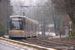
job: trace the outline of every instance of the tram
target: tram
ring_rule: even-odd
[[[13,15],[9,17],[9,38],[21,38],[34,37],[32,36],[38,37],[38,32],[37,34],[38,28],[38,22],[34,20],[30,19],[25,16],[15,15]]]

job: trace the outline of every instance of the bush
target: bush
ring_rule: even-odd
[[[5,30],[3,25],[0,21],[0,36],[3,36],[5,32]]]
[[[74,32],[69,36],[75,36],[75,29]]]
[[[74,38],[75,38],[75,30],[71,35],[65,38],[65,39]]]

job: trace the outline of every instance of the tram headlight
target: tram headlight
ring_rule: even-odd
[[[24,31],[21,32],[24,33]]]
[[[11,33],[11,31],[8,32]]]

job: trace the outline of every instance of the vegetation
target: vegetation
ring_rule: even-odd
[[[0,0],[1,3],[2,0]]]
[[[71,35],[65,38],[66,39],[75,39],[75,30]]]
[[[74,9],[75,5],[75,0],[51,0],[54,7],[56,11],[60,13],[64,13],[68,14],[71,19],[73,23],[73,28],[71,29],[75,30],[75,10],[74,12],[75,8]]]
[[[71,36],[75,36],[75,31],[70,35]]]
[[[7,15],[9,17],[12,13],[12,8],[10,6],[10,0],[8,0],[8,7],[7,6],[7,0],[0,0],[0,21],[4,24],[4,28],[6,28],[7,24]],[[7,10],[7,8],[8,9],[8,13]]]
[[[3,25],[0,21],[0,36],[3,36],[5,34],[5,30]]]

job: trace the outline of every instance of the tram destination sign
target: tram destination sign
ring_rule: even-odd
[[[12,18],[12,20],[23,20],[20,18]]]

